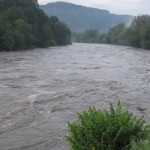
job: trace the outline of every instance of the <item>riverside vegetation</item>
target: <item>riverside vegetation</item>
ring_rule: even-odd
[[[142,15],[134,18],[130,26],[128,28],[124,23],[120,23],[115,26],[110,28],[107,33],[99,33],[97,30],[93,29],[89,29],[81,33],[73,33],[73,39],[75,42],[94,43],[110,44],[121,45],[125,45],[139,48],[150,49],[150,15]]]
[[[67,141],[68,139],[71,149],[72,150],[149,150],[150,148],[150,126],[145,124],[145,122],[143,118],[142,117],[138,119],[137,118],[133,116],[133,114],[123,109],[120,103],[120,101],[118,101],[117,108],[115,109],[113,105],[110,103],[110,109],[108,112],[107,110],[101,111],[100,109],[96,110],[95,107],[91,107],[86,111],[82,113],[78,113],[78,122],[76,123],[68,123],[69,130],[69,134],[67,137]]]
[[[0,0],[0,50],[15,50],[26,49],[36,47],[47,47],[55,45],[63,45],[70,44],[71,42],[71,34],[70,30],[67,26],[67,25],[62,22],[60,22],[58,18],[54,16],[48,17],[43,11],[39,9],[39,5],[37,1],[38,0]]]

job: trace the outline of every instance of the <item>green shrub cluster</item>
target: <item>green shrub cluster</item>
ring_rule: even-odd
[[[148,140],[143,141],[137,142],[139,143],[134,142],[130,145],[133,145],[131,146],[131,150],[150,150],[150,139]]]
[[[110,109],[108,112],[107,110],[101,111],[100,109],[96,110],[95,107],[89,107],[88,111],[86,111],[82,113],[78,113],[78,123],[68,123],[69,130],[69,134],[67,137],[67,141],[68,139],[71,149],[72,150],[128,150],[131,148],[131,144],[133,140],[137,142],[141,140],[145,140],[147,137],[149,133],[149,128],[145,123],[143,118],[142,117],[138,119],[126,110],[122,109],[120,102],[119,100],[116,109],[114,107],[110,102]]]

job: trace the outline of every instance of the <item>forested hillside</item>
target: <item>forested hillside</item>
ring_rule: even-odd
[[[127,15],[118,15],[109,13],[109,11],[93,8],[86,7],[69,3],[63,2],[57,2],[53,3],[50,3],[46,5],[41,5],[40,8],[49,16],[57,15],[60,20],[65,22],[69,27],[72,30],[70,31],[78,32],[82,32],[87,29],[91,29],[89,28],[95,29],[101,32],[105,32],[111,27],[121,22],[125,23],[126,24],[130,24],[132,20],[133,16]]]
[[[36,47],[48,47],[54,45],[63,45],[70,44],[71,42],[71,34],[70,30],[67,26],[67,25],[62,22],[60,22],[58,18],[53,16],[49,18],[44,12],[44,11],[39,9],[39,5],[37,1],[38,0],[0,0],[0,50],[15,50],[26,49]]]

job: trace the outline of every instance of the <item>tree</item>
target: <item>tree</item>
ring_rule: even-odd
[[[53,45],[63,45],[70,44],[71,42],[71,33],[69,29],[64,23],[60,22],[58,18],[57,17],[53,17],[49,18],[44,12],[44,11],[39,9],[39,6],[37,0],[0,0],[0,50],[4,49],[8,50],[25,49],[35,47],[47,47]]]
[[[12,34],[13,38],[15,42],[13,50],[14,48],[14,50],[25,49],[26,47],[25,38],[24,34],[19,31],[21,30],[16,30],[18,29],[14,30],[13,29]]]
[[[143,28],[142,26],[140,33],[141,39],[141,47],[146,49],[150,49],[150,22],[147,22],[144,26],[143,24]]]
[[[56,34],[55,41],[56,39],[56,44],[61,45],[66,45],[71,43],[70,38],[71,40],[71,33],[69,29],[66,25],[67,24],[65,24],[61,22],[59,22],[56,27],[55,36]]]
[[[34,44],[35,38],[33,34],[33,32],[32,25],[28,24],[28,23],[21,19],[19,19],[15,21],[16,29],[17,29],[23,34],[25,38],[25,42],[26,48],[31,48]]]
[[[49,24],[47,23],[42,27],[39,38],[38,43],[40,47],[48,47],[56,44],[56,43],[53,37],[52,31]]]
[[[141,37],[140,33],[143,27],[146,23],[150,21],[150,16],[148,15],[143,15],[135,17],[130,26],[128,29],[129,41],[129,45],[135,47],[139,47],[140,49],[141,45]]]
[[[89,29],[85,31],[81,34],[81,41],[87,43],[96,43],[96,42],[98,35],[98,31],[94,29]]]
[[[104,41],[106,43],[115,44],[119,44],[120,36],[122,33],[123,32],[126,30],[126,27],[124,23],[120,23],[115,26],[109,29],[108,34],[107,32],[106,37]]]
[[[51,16],[49,20],[51,28],[52,28],[53,36],[55,40],[57,46],[58,45],[63,45],[70,44],[71,42],[71,32],[69,28],[68,29],[67,25],[62,22],[60,22],[58,18],[55,16]]]
[[[32,6],[33,7],[39,7],[38,2],[37,0],[0,0],[0,7],[1,9],[5,9],[13,6],[22,7]]]
[[[4,34],[1,39],[2,39],[2,48],[6,50],[13,50],[14,48],[15,42],[13,36],[12,30],[10,29],[8,29]]]
[[[15,7],[11,7],[6,10],[6,15],[5,13],[6,21],[7,19],[10,23],[14,24],[13,23],[18,19],[28,20],[27,19],[25,15],[24,11],[21,7],[17,7],[13,6]]]

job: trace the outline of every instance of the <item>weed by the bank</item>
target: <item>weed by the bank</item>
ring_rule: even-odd
[[[139,143],[133,142],[131,145],[131,150],[150,150],[150,139],[148,140],[143,141],[137,142]]]
[[[103,111],[99,109],[97,111],[95,107],[88,107],[90,108],[86,111],[82,113],[78,113],[78,123],[68,123],[69,131],[69,135],[66,137],[69,142],[71,150],[128,150],[131,148],[131,144],[133,140],[137,142],[141,140],[142,140],[146,139],[149,133],[149,127],[145,125],[145,121],[142,117],[138,119],[131,113],[126,110],[122,109],[122,107],[120,103],[120,101],[119,100],[116,109],[114,107],[111,102],[109,111],[105,110]]]

